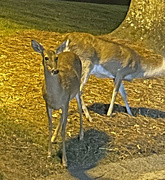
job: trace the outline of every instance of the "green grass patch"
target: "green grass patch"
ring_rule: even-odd
[[[108,33],[115,29],[123,20],[125,16],[129,6],[110,5],[94,4],[75,2],[62,1],[54,0],[20,0],[15,1],[13,0],[0,0],[0,30],[5,30],[28,29],[33,29],[50,31],[59,32],[71,32],[75,31],[88,32],[94,34],[101,34]]]

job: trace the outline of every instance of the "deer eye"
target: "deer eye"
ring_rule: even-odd
[[[56,57],[55,60],[56,62],[58,59],[58,57]]]
[[[47,57],[45,57],[46,62],[48,60],[50,59]]]

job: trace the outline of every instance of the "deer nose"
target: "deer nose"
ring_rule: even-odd
[[[51,72],[51,75],[54,75],[59,73],[59,70],[58,69],[54,70],[54,68]]]

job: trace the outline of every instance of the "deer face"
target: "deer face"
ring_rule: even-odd
[[[59,70],[57,69],[57,65],[58,57],[54,51],[50,50],[46,51],[46,50],[44,51],[42,57],[43,55],[43,63],[44,67],[48,69],[49,72],[53,75],[58,74]]]
[[[43,62],[44,68],[45,68],[53,75],[58,74],[59,70],[57,68],[57,63],[58,57],[54,51],[52,50],[45,50],[43,46],[36,41],[34,40],[32,40],[31,43],[32,46],[35,51],[41,54],[43,58]]]

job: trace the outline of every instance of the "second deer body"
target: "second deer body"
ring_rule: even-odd
[[[81,62],[79,58],[76,54],[69,52],[67,52],[61,53],[57,56],[55,52],[51,50],[45,50],[43,46],[37,42],[33,40],[32,41],[32,46],[34,50],[42,55],[43,60],[44,72],[45,80],[43,86],[43,96],[45,100],[46,104],[47,113],[49,122],[49,139],[48,156],[51,156],[52,152],[52,143],[56,138],[59,130],[62,125],[62,132],[61,130],[62,136],[63,149],[62,154],[62,162],[64,166],[67,166],[67,160],[65,146],[65,132],[67,120],[69,104],[69,101],[75,97],[77,99],[80,116],[80,141],[83,137],[82,118],[82,109],[80,95],[81,72],[82,70]],[[52,134],[52,109],[62,109],[62,113],[60,122],[56,129],[54,134]]]
[[[70,49],[73,52],[77,54],[80,58],[82,62],[82,77],[81,90],[91,74],[93,74],[98,77],[103,78],[113,78],[115,86],[113,91],[112,98],[107,114],[109,116],[111,116],[116,96],[119,91],[125,103],[127,111],[131,116],[132,113],[127,100],[127,97],[122,80],[132,81],[135,78],[153,77],[160,76],[165,74],[165,59],[163,58],[155,61],[149,60],[148,61],[131,48],[114,42],[105,40],[87,33],[70,33],[66,38],[69,44],[64,41],[57,49],[57,53]],[[91,118],[83,101],[83,108],[87,118],[91,119]]]

